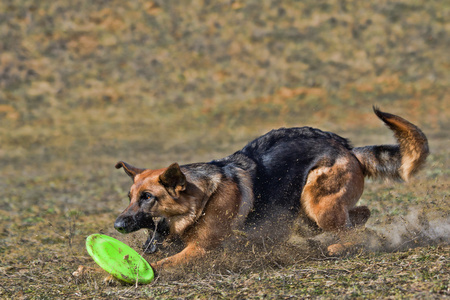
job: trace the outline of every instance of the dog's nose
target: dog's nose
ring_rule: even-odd
[[[121,233],[127,233],[126,226],[127,228],[125,221],[122,219],[117,219],[114,224],[114,228]]]

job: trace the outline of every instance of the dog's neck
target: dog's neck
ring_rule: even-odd
[[[190,180],[191,176],[195,176],[198,175],[190,171],[184,171],[187,179],[187,185],[186,190],[182,192],[179,201],[183,201],[184,206],[188,207],[188,211],[186,214],[169,217],[167,219],[170,225],[170,233],[182,237],[188,227],[194,224],[202,217],[205,207],[212,196],[217,190],[222,178],[222,175],[218,174],[211,176],[201,184],[194,185]],[[201,201],[196,200],[201,198]]]

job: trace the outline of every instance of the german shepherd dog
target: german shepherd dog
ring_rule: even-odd
[[[255,229],[266,220],[275,220],[284,216],[303,216],[321,230],[343,234],[358,226],[363,226],[371,215],[367,206],[355,206],[364,190],[364,177],[387,178],[406,181],[422,167],[429,152],[427,138],[419,128],[399,116],[383,112],[374,107],[374,112],[393,132],[398,144],[392,145],[378,145],[352,148],[348,140],[332,133],[309,127],[285,128],[273,130],[249,143],[241,150],[227,157],[205,163],[196,163],[179,166],[176,162],[166,168],[154,170],[137,168],[121,161],[116,164],[115,168],[123,168],[133,181],[129,194],[130,204],[118,217],[113,226],[120,232],[129,233],[145,227],[155,231],[154,235],[159,242],[166,237],[179,237],[186,247],[180,252],[151,265],[156,269],[176,266],[205,255],[207,251],[218,246],[236,230]],[[332,253],[351,246],[345,244],[332,244],[327,248]],[[161,218],[155,229],[154,217]],[[152,245],[150,253],[156,249]],[[150,246],[150,240],[144,246]]]

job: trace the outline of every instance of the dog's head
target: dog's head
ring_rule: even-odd
[[[129,206],[119,215],[113,226],[121,233],[128,233],[136,231],[142,228],[154,229],[155,225],[153,221],[153,217],[170,217],[186,213],[188,209],[181,201],[183,191],[185,191],[187,183],[185,176],[176,162],[167,168],[155,170],[136,168],[122,161],[115,164],[117,169],[122,168],[132,178],[133,182],[128,195],[130,202]]]

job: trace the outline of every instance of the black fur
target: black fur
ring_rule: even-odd
[[[254,202],[253,209],[247,217],[246,223],[251,226],[260,219],[265,217],[274,211],[280,209],[295,216],[300,208],[300,197],[309,171],[325,160],[332,164],[334,159],[351,149],[350,143],[345,139],[333,133],[323,131],[309,127],[300,128],[284,128],[273,130],[249,143],[241,150],[225,158],[209,162],[224,169],[238,167],[250,173],[253,182]]]
[[[219,172],[239,184],[240,179],[235,169],[241,169],[250,174],[253,185],[253,208],[246,219],[246,226],[253,226],[261,219],[273,214],[276,209],[293,216],[297,215],[300,209],[300,197],[308,174],[313,168],[325,165],[332,165],[338,157],[352,149],[348,140],[332,133],[309,127],[301,127],[299,128],[284,128],[273,130],[249,143],[241,150],[227,157],[207,163],[199,163],[181,166],[190,170],[190,174],[195,174],[192,169],[198,169],[200,174],[206,176]],[[162,240],[168,233],[163,218],[161,226],[157,225],[158,240]]]

